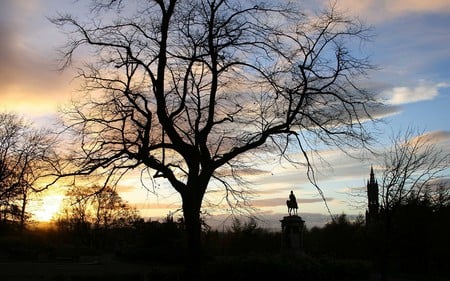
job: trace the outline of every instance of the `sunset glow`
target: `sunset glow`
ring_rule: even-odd
[[[32,219],[41,222],[48,222],[55,218],[56,215],[60,210],[64,196],[57,194],[51,194],[43,197],[40,203],[35,204],[35,206],[30,206],[30,210],[32,214]]]
[[[412,126],[417,128],[444,151],[450,151],[450,128],[449,124],[450,90],[450,56],[449,47],[450,5],[448,0],[424,1],[407,1],[344,0],[336,2],[338,10],[359,18],[374,30],[374,38],[365,46],[354,46],[350,53],[363,51],[369,55],[371,63],[377,67],[376,71],[370,72],[367,81],[361,81],[364,87],[387,105],[384,110],[373,114],[384,122],[367,128],[379,130],[375,137],[377,149],[387,144],[390,133]],[[58,58],[58,51],[66,42],[65,34],[47,19],[69,12],[76,18],[91,18],[89,1],[63,1],[47,0],[25,1],[6,0],[0,2],[1,35],[0,50],[0,110],[19,114],[37,125],[56,131],[58,109],[65,108],[74,100],[83,98],[80,92],[81,81],[74,78],[76,70],[54,71]],[[308,180],[305,167],[295,167],[275,157],[262,155],[250,155],[249,160],[253,173],[244,174],[254,195],[251,201],[259,214],[278,214],[286,212],[285,199],[293,189],[300,204],[300,212],[309,213],[328,214],[316,189]],[[309,147],[323,158],[312,159],[317,170],[315,176],[333,213],[359,214],[364,213],[364,209],[353,208],[348,190],[364,188],[371,165],[377,164],[373,156],[363,155],[364,161],[350,157],[336,148]],[[121,178],[117,188],[120,196],[132,206],[136,206],[142,216],[154,218],[162,217],[181,208],[180,195],[165,181],[151,179],[154,171],[141,173],[140,167]],[[64,194],[55,188],[37,196],[36,202],[29,201],[27,210],[35,221],[50,221],[60,210]],[[229,213],[227,206],[221,205],[221,185],[213,182],[209,188],[204,207],[209,213]],[[303,1],[306,10],[319,9],[328,5],[330,1],[321,0],[313,1]],[[90,54],[78,53],[74,64],[87,62]],[[303,155],[291,150],[289,157],[295,161],[303,161]],[[380,176],[381,170],[375,166],[375,177]],[[361,150],[349,152],[356,156],[361,156]],[[234,83],[237,92],[240,83]]]

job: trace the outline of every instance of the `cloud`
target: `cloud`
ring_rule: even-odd
[[[449,84],[445,83],[437,83],[421,82],[420,85],[413,88],[409,87],[396,87],[382,91],[380,94],[380,98],[383,99],[386,104],[391,105],[400,105],[435,99],[439,94],[439,89],[449,87]]]
[[[450,131],[432,131],[413,137],[407,142],[412,145],[418,145],[420,150],[424,150],[428,149],[429,145],[435,146],[436,151],[440,150],[444,153],[448,153],[450,150]]]
[[[161,210],[172,209],[172,210],[180,208],[180,207],[179,203],[167,204],[169,203],[138,203],[134,204],[131,204],[131,205],[139,210]]]
[[[234,173],[240,176],[257,176],[270,174],[270,172],[266,170],[256,168],[252,167],[243,167],[235,171],[234,172]],[[216,174],[216,175],[224,177],[225,176],[232,176],[231,173],[232,172],[228,169],[220,169]]]
[[[436,191],[437,188],[443,188],[443,191],[448,190],[446,191],[450,191],[450,178],[446,177],[442,178],[440,178],[434,179],[430,181],[430,184],[433,185],[432,188],[433,191]]]
[[[58,103],[66,101],[69,95],[68,85],[73,73],[68,72],[62,75],[52,69],[57,57],[54,57],[54,49],[50,47],[52,39],[47,37],[45,33],[50,24],[43,15],[36,1],[2,1],[0,11],[0,111],[5,109],[28,114],[42,114],[50,112],[54,113],[57,109]],[[55,27],[53,34],[53,38],[57,31]]]
[[[450,141],[450,132],[448,131],[434,131],[430,132],[427,132],[419,137],[424,139],[424,141],[437,144],[442,143],[446,143]]]
[[[384,104],[384,105],[377,107],[379,108],[371,109],[370,112],[369,112],[372,118],[376,120],[380,120],[384,118],[396,115],[400,113],[401,113],[402,109],[400,106],[396,105]]]
[[[431,1],[415,0],[397,0],[393,1],[387,0],[341,0],[337,2],[338,8],[342,10],[357,16],[362,17],[373,23],[379,23],[387,20],[406,15],[416,13],[450,13],[450,2],[447,0],[435,0]],[[323,1],[323,5],[327,5],[328,1]]]
[[[273,188],[269,189],[259,190],[255,192],[258,195],[268,195],[284,193],[289,194],[289,191],[292,190],[292,187],[283,187],[279,188]]]
[[[295,183],[300,184],[308,183],[309,182],[306,178],[302,177],[302,175],[298,170],[292,169],[280,169],[276,171],[274,171],[271,175],[263,176],[262,176],[252,182],[255,184],[259,185],[263,184],[264,185],[273,184],[278,186],[283,185],[283,187],[278,187],[281,188],[290,188],[286,186],[291,184],[295,182]]]
[[[119,185],[121,186],[117,186],[117,191],[120,193],[134,192],[136,190],[136,186],[128,185]]]
[[[387,11],[393,14],[402,14],[414,12],[415,13],[419,12],[419,13],[423,12],[428,13],[450,13],[450,2],[447,0],[435,0],[431,1],[415,0],[403,0],[391,1],[385,0],[384,5]],[[377,2],[376,0],[372,0],[373,2]]]
[[[251,200],[251,205],[254,207],[259,208],[264,207],[268,207],[285,206],[286,204],[287,197],[285,198],[277,198],[265,199]],[[303,204],[318,203],[323,202],[322,198],[304,198],[306,199],[299,198],[301,199],[297,199],[297,200],[300,205]],[[334,198],[326,198],[327,202],[330,202],[334,200]]]

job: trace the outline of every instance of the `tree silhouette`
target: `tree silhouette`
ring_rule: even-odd
[[[394,246],[392,241],[392,235],[396,232],[392,229],[403,223],[408,222],[404,214],[408,213],[412,216],[411,219],[416,220],[416,224],[426,224],[420,219],[426,215],[420,216],[414,214],[418,209],[429,212],[432,210],[431,204],[435,205],[437,209],[444,206],[448,205],[448,187],[445,186],[445,181],[439,180],[448,176],[447,172],[450,162],[450,154],[442,150],[429,135],[425,135],[409,127],[406,131],[400,132],[391,140],[391,144],[382,155],[382,174],[380,190],[380,213],[381,223],[383,227],[382,246],[382,277],[385,281],[387,277],[387,267],[391,250]],[[430,206],[426,208],[417,208],[423,205]],[[398,214],[404,211],[403,218]],[[417,228],[418,234],[419,236],[419,228]],[[407,212],[408,208],[412,208]]]
[[[137,210],[124,201],[113,188],[108,187],[102,188],[95,186],[82,187],[78,186],[74,186],[67,191],[60,214],[56,218],[56,222],[59,231],[75,238],[76,241],[80,241],[86,245],[101,248],[108,245],[108,239],[115,236],[113,230],[126,229],[131,229],[140,218]]]
[[[381,188],[381,208],[387,211],[391,210],[397,205],[404,203],[413,198],[431,195],[430,192],[435,193],[439,192],[439,179],[445,177],[445,172],[448,168],[450,163],[450,155],[437,146],[431,136],[421,134],[410,127],[405,132],[401,132],[395,137],[392,140],[391,146],[383,154],[383,158]],[[431,186],[436,187],[435,191],[431,190]]]
[[[67,44],[62,50],[62,67],[70,66],[77,50],[84,48],[92,55],[90,62],[80,67],[79,77],[85,81],[84,94],[65,113],[66,126],[74,132],[81,147],[70,159],[76,168],[67,174],[87,175],[96,172],[104,173],[108,183],[118,179],[127,171],[140,167],[154,171],[153,178],[165,178],[181,196],[184,219],[188,235],[189,254],[187,260],[194,269],[200,258],[200,212],[205,193],[211,180],[215,180],[224,186],[224,197],[231,206],[238,206],[245,198],[243,190],[230,183],[230,176],[239,176],[238,170],[251,158],[249,153],[274,152],[286,157],[291,145],[303,152],[310,180],[314,178],[307,151],[319,144],[365,146],[370,138],[362,124],[371,118],[369,112],[374,103],[371,95],[357,85],[360,77],[371,67],[365,58],[354,55],[346,43],[359,44],[367,39],[368,31],[361,23],[338,13],[334,7],[315,16],[307,14],[295,5],[268,4],[262,1],[195,1],[155,0],[126,5],[121,1],[94,1],[95,12],[86,23],[67,14],[51,20],[70,35]]]
[[[103,188],[96,186],[85,187],[75,186],[66,192],[66,197],[64,201],[64,205],[59,219],[74,225],[86,225],[95,229],[106,229],[125,227],[130,227],[139,217],[136,209],[128,205],[118,194],[115,190],[109,187]]]
[[[31,125],[15,114],[9,113],[0,113],[0,208],[1,210],[0,219],[6,221],[9,213],[10,219],[18,221],[23,228],[29,216],[26,210],[29,201],[29,197],[32,193],[41,191],[47,187],[44,183],[44,179],[52,173],[53,167],[53,160],[57,158],[54,149],[55,140],[46,129],[35,129]]]

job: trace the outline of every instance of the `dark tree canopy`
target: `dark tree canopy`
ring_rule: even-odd
[[[448,212],[450,199],[448,181],[448,173],[450,154],[440,147],[439,143],[433,134],[424,134],[415,128],[409,128],[395,134],[387,148],[378,155],[380,160],[379,169],[381,173],[379,192],[380,208],[373,209],[377,212],[368,211],[374,215],[367,221],[370,232],[369,240],[372,244],[372,250],[381,274],[381,280],[387,280],[390,265],[395,258],[401,255],[402,264],[405,259],[412,264],[418,262],[417,256],[424,260],[432,260],[431,251],[423,241],[429,241],[432,235],[437,237],[439,232],[447,233],[447,227],[439,226]],[[413,256],[408,249],[416,248]],[[428,265],[424,265],[422,269],[426,269]]]
[[[175,190],[181,195],[185,220],[191,244],[198,244],[200,227],[199,214],[205,192],[211,179],[215,179],[223,184],[226,198],[240,198],[240,193],[220,175],[229,174],[236,175],[235,169],[240,167],[244,156],[251,152],[276,152],[285,155],[289,145],[293,144],[307,156],[307,151],[319,144],[365,146],[370,137],[362,124],[370,118],[370,107],[376,104],[369,93],[358,87],[359,78],[371,67],[366,58],[356,56],[350,48],[350,44],[359,44],[367,39],[368,31],[360,22],[342,15],[334,7],[313,16],[293,4],[285,5],[270,2],[221,0],[196,1],[155,0],[151,1],[94,1],[95,12],[89,20],[76,19],[70,15],[62,15],[52,21],[69,34],[67,45],[62,50],[62,63],[64,67],[70,65],[78,50],[84,48],[90,55],[88,62],[79,68],[79,77],[85,82],[84,95],[79,97],[65,115],[66,126],[74,132],[82,148],[72,155],[76,174],[89,174],[95,171],[105,172],[108,181],[118,179],[124,172],[141,166],[154,171],[154,177],[166,178]]]

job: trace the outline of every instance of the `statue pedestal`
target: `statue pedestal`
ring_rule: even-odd
[[[305,221],[299,216],[294,215],[292,216],[286,216],[281,220],[282,234],[282,250],[288,252],[292,254],[303,254],[303,230]]]

